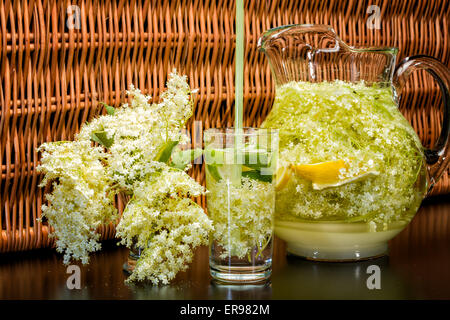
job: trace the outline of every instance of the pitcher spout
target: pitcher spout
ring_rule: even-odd
[[[316,82],[340,80],[351,82],[364,81],[370,83],[378,83],[390,85],[392,78],[398,49],[394,47],[353,47],[348,45],[338,37],[333,28],[327,25],[297,24],[277,27],[264,32],[258,41],[258,49],[266,55],[277,85],[292,81],[307,81]]]

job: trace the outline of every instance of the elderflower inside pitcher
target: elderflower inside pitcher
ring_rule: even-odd
[[[275,104],[261,127],[280,129],[280,150],[279,167],[276,174],[276,206],[275,233],[287,242],[289,252],[315,260],[356,260],[382,255],[387,252],[387,241],[399,233],[409,222],[417,211],[423,198],[445,171],[449,161],[449,93],[450,77],[449,70],[434,58],[421,56],[407,58],[394,70],[398,48],[353,48],[342,42],[331,27],[322,25],[291,25],[268,30],[259,40],[259,49],[267,55],[276,85]],[[425,69],[436,79],[443,93],[444,120],[440,137],[432,150],[423,148],[416,133],[398,109],[398,97],[411,72],[417,69]]]
[[[205,151],[208,214],[213,223],[214,230],[210,240],[210,270],[213,278],[225,282],[258,282],[263,281],[269,277],[271,273],[273,230],[273,218],[275,206],[275,189],[273,176],[276,169],[278,145],[277,130],[247,128],[241,129],[227,128],[229,129],[212,129],[206,130],[204,135]]]

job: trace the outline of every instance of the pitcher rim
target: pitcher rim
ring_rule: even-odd
[[[275,31],[277,36],[289,30],[297,28],[314,29],[317,31],[328,32],[333,33],[336,38],[344,47],[353,52],[364,53],[362,52],[371,53],[389,53],[395,55],[398,53],[399,49],[396,47],[391,47],[383,46],[377,47],[351,46],[342,41],[335,31],[333,27],[329,25],[323,24],[289,24],[279,26],[269,29],[262,33],[257,42],[257,47],[260,51],[265,52],[265,46],[264,46],[268,39],[275,36]]]

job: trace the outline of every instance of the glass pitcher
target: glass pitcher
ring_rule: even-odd
[[[280,149],[278,167],[276,174],[276,205],[275,234],[287,242],[287,252],[315,260],[338,261],[365,259],[386,254],[388,241],[400,232],[410,221],[418,209],[422,200],[446,170],[449,162],[450,72],[443,64],[431,57],[419,56],[406,58],[394,69],[398,48],[359,48],[351,47],[342,42],[331,27],[324,25],[290,25],[267,30],[259,40],[258,47],[267,56],[276,85],[275,103],[261,127],[280,129]],[[432,75],[442,90],[444,114],[441,134],[433,149],[424,148],[414,130],[398,109],[398,97],[411,72],[422,68]]]

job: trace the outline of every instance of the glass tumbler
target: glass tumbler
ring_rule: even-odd
[[[206,130],[204,134],[205,150],[205,165],[207,192],[207,208],[209,217],[213,220],[214,231],[210,241],[210,271],[213,278],[221,282],[236,283],[250,283],[261,282],[269,278],[271,274],[273,234],[275,202],[275,175],[277,167],[278,149],[278,131],[273,129],[247,128],[240,129],[230,128],[216,128]]]

